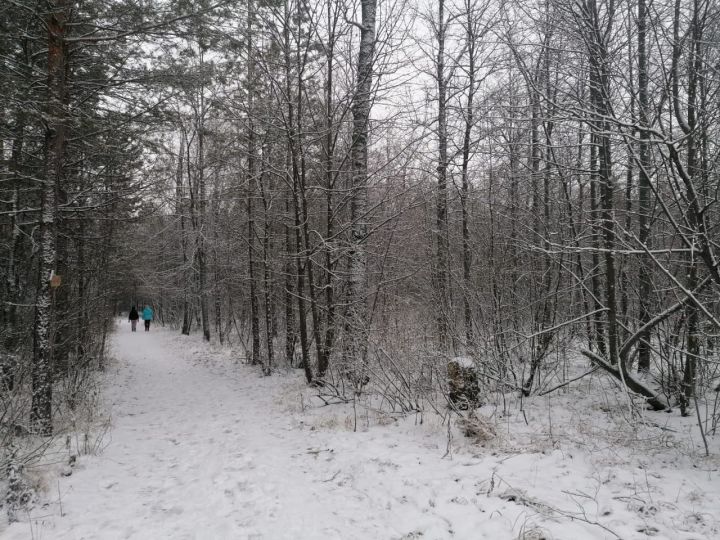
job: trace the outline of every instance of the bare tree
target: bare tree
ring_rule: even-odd
[[[367,270],[367,259],[366,246],[368,230],[368,141],[373,79],[373,67],[375,46],[376,0],[361,0],[361,23],[353,23],[360,29],[360,40],[355,87],[352,106],[353,126],[351,149],[351,182],[352,198],[350,204],[351,236],[348,258],[347,310],[345,360],[349,367],[351,376],[356,387],[362,387],[366,382],[366,363],[368,343]]]

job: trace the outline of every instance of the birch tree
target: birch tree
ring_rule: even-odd
[[[368,343],[367,268],[367,257],[366,246],[368,230],[367,216],[368,210],[368,153],[370,113],[372,100],[373,68],[375,46],[376,16],[377,0],[361,0],[361,22],[355,24],[360,32],[360,39],[355,87],[352,106],[353,126],[351,149],[351,177],[350,228],[351,234],[348,258],[347,310],[345,358],[353,384],[359,389],[366,383],[366,364]]]

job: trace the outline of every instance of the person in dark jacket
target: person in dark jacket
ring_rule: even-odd
[[[129,314],[129,320],[131,323],[131,331],[136,333],[136,329],[139,318],[139,314],[135,306],[132,306],[132,307]]]

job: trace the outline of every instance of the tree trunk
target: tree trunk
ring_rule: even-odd
[[[196,248],[198,267],[198,292],[203,335],[205,341],[210,341],[210,326],[208,306],[207,275],[207,260],[205,247],[206,243],[205,239],[206,227],[207,201],[204,156],[205,123],[204,119],[205,111],[204,85],[200,84],[200,89],[197,126],[198,145],[197,150],[198,216],[198,227],[196,233]],[[203,64],[203,54],[202,49],[200,53],[202,67]]]
[[[672,76],[673,107],[678,124],[684,132],[686,139],[686,161],[685,172],[686,195],[688,206],[687,221],[693,234],[691,239],[692,249],[686,256],[686,286],[688,290],[694,290],[698,283],[698,267],[696,250],[701,253],[706,250],[702,245],[705,234],[700,202],[693,184],[698,172],[698,157],[696,136],[697,120],[697,97],[699,73],[702,66],[701,45],[703,34],[698,0],[693,0],[693,13],[690,30],[690,42],[687,48],[689,52],[687,63],[688,75],[687,79],[686,118],[681,109],[678,69],[681,53],[681,41],[679,29],[681,16],[680,0],[676,0],[674,9]],[[683,415],[687,414],[686,410],[691,398],[695,395],[695,383],[698,357],[700,353],[699,338],[699,319],[698,306],[693,302],[687,304],[685,312],[687,323],[685,361],[682,386],[684,399],[681,405]],[[700,241],[695,240],[696,234]]]
[[[56,232],[58,212],[58,195],[64,163],[66,131],[66,114],[63,102],[66,91],[67,55],[66,35],[70,8],[68,0],[50,0],[47,20],[48,38],[47,121],[45,139],[45,156],[44,181],[41,190],[41,205],[38,279],[35,312],[33,365],[32,370],[32,392],[31,421],[40,435],[47,436],[52,435],[52,389],[53,383],[52,330],[54,323],[54,310],[51,286],[51,279],[55,273],[56,257]]]
[[[586,18],[588,36],[594,36],[588,40],[590,71],[590,92],[595,114],[592,121],[598,146],[598,178],[600,186],[601,218],[603,237],[607,318],[608,323],[607,332],[609,362],[614,365],[618,362],[618,317],[616,292],[617,276],[615,256],[614,186],[612,172],[612,153],[610,135],[610,109],[607,101],[610,95],[607,45],[604,41],[610,33],[614,14],[612,7],[606,17],[607,28],[602,30],[595,0],[587,0]]]
[[[265,329],[267,344],[267,359],[264,363],[264,367],[263,371],[266,376],[270,375],[275,362],[274,355],[274,340],[273,318],[274,304],[272,296],[273,286],[270,267],[271,263],[270,259],[271,255],[270,251],[271,247],[271,225],[269,208],[270,206],[269,195],[264,187],[265,183],[269,180],[263,172],[260,177],[258,187],[262,198],[263,206],[263,231],[262,252],[263,278],[265,325]],[[268,188],[272,192],[272,185]],[[263,151],[264,156],[267,153]]]
[[[473,340],[472,313],[470,302],[472,257],[470,243],[468,204],[469,186],[468,171],[470,156],[472,130],[474,126],[474,105],[476,70],[476,57],[477,45],[475,30],[475,23],[471,6],[468,1],[466,5],[467,24],[466,33],[466,42],[468,49],[468,91],[466,104],[465,121],[462,150],[461,185],[460,197],[462,216],[462,249],[463,271],[463,313],[466,347],[471,346]]]
[[[247,217],[248,253],[248,274],[250,289],[251,326],[252,346],[251,365],[260,365],[261,346],[259,322],[259,311],[255,257],[256,259],[255,239],[256,235],[254,209],[255,185],[257,181],[256,158],[256,141],[254,109],[256,79],[253,40],[253,27],[255,19],[255,9],[254,0],[248,0],[247,39],[247,84],[248,90],[247,149]]]
[[[294,356],[297,337],[296,332],[296,321],[294,305],[294,281],[296,277],[292,261],[294,254],[292,247],[291,232],[291,227],[287,222],[284,227],[284,245],[285,263],[284,267],[285,283],[284,297],[285,313],[285,351],[286,361],[290,366],[294,366]],[[290,193],[285,197],[285,220],[290,221]],[[286,171],[291,170],[289,152],[289,150],[286,159]]]
[[[327,73],[325,84],[325,137],[323,146],[326,190],[326,238],[328,242],[335,236],[334,225],[333,192],[335,187],[334,152],[335,148],[334,129],[333,75],[334,65],[334,57],[336,41],[335,27],[338,19],[338,10],[333,14],[332,7],[337,5],[332,0],[328,0],[326,4],[329,33],[326,55]],[[330,363],[330,356],[334,345],[335,335],[335,310],[334,269],[335,265],[333,261],[334,256],[332,244],[325,245],[325,307],[326,313],[324,338],[318,359],[318,377],[323,380]]]
[[[185,196],[183,172],[184,170],[184,158],[186,150],[186,135],[184,130],[178,154],[178,166],[176,174],[176,194],[175,209],[178,220],[182,255],[181,284],[183,292],[182,297],[182,308],[183,316],[181,330],[182,335],[189,335],[192,321],[189,299],[189,290],[190,286],[188,260],[187,243],[188,243],[185,219]]]
[[[366,362],[369,334],[367,296],[367,246],[368,154],[369,122],[372,97],[372,73],[375,43],[375,30],[376,0],[361,0],[360,44],[355,87],[352,106],[353,120],[353,131],[350,151],[351,159],[351,201],[350,206],[351,234],[348,258],[348,302],[345,357],[350,369],[350,377],[358,393],[367,381]]]
[[[11,182],[12,195],[10,219],[10,225],[11,234],[8,249],[7,262],[5,268],[6,276],[5,291],[7,302],[2,302],[2,323],[4,328],[1,354],[0,363],[2,382],[0,389],[13,390],[15,383],[18,347],[20,343],[20,328],[18,328],[17,307],[19,296],[19,280],[20,276],[19,259],[22,251],[24,235],[21,234],[19,215],[20,209],[20,179],[25,131],[25,115],[23,111],[17,111],[16,125],[14,134],[8,171]]]
[[[448,143],[447,132],[447,83],[445,69],[445,35],[447,27],[444,10],[445,6],[445,0],[438,0],[437,42],[438,48],[436,62],[436,81],[438,92],[438,134],[437,196],[436,205],[436,229],[435,233],[436,247],[436,270],[437,316],[438,338],[441,352],[447,354],[450,348],[449,323],[451,317],[449,297],[449,256],[447,210],[447,169],[448,165],[447,148]]]
[[[638,213],[639,241],[647,250],[651,249],[650,221],[652,216],[649,170],[651,166],[649,150],[649,132],[644,128],[648,126],[650,115],[648,101],[648,65],[646,32],[647,8],[645,0],[638,0],[638,17],[637,21],[638,39],[638,107],[640,126],[638,193]],[[647,254],[643,254],[640,259],[639,280],[639,311],[638,324],[642,329],[651,318],[650,308],[653,291],[651,265]],[[637,349],[638,359],[638,372],[649,373],[650,365],[650,331],[644,331],[638,343]]]
[[[298,142],[296,132],[295,105],[293,99],[291,67],[290,36],[290,28],[291,16],[289,9],[288,1],[286,0],[284,7],[285,11],[284,31],[285,49],[285,77],[288,121],[286,125],[290,160],[292,172],[292,190],[295,239],[295,275],[297,282],[296,293],[298,308],[298,320],[300,339],[302,367],[303,367],[307,384],[313,383],[313,370],[310,364],[306,306],[305,305],[305,270],[299,253],[302,248],[301,219],[301,203],[299,196],[301,177],[298,150]],[[298,92],[298,100],[302,99],[302,95]]]

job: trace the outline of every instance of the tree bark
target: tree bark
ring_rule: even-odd
[[[350,369],[349,373],[357,392],[367,383],[366,362],[369,337],[367,295],[367,253],[366,249],[368,225],[367,221],[368,185],[368,147],[375,41],[376,0],[361,0],[360,44],[352,109],[353,117],[353,128],[350,152],[351,158],[351,201],[350,206],[351,234],[348,258],[348,302],[345,357]]]
[[[206,242],[207,200],[205,170],[205,150],[204,146],[205,136],[205,119],[206,109],[203,82],[199,89],[199,101],[197,113],[196,126],[198,142],[197,147],[197,161],[198,225],[196,233],[196,241],[198,291],[203,337],[205,341],[210,342],[210,327],[208,303],[207,278],[207,267]],[[204,53],[201,46],[200,54],[201,70],[204,63]]]
[[[436,62],[436,80],[438,95],[437,135],[438,139],[437,188],[436,213],[436,227],[435,236],[436,246],[435,279],[438,304],[436,317],[437,323],[439,347],[442,353],[447,354],[450,348],[449,323],[451,315],[449,297],[449,259],[447,205],[447,170],[448,166],[447,147],[448,143],[447,130],[447,82],[445,70],[445,42],[447,26],[445,15],[445,0],[438,0],[437,43],[438,48]]]
[[[66,134],[66,115],[64,97],[66,93],[67,53],[66,40],[70,7],[68,0],[49,0],[48,5],[48,17],[46,21],[48,46],[46,123],[44,180],[41,190],[41,212],[40,221],[39,266],[35,313],[32,382],[31,422],[40,435],[49,436],[53,433],[52,416],[53,367],[52,336],[54,321],[54,310],[51,286],[51,279],[55,273],[56,257],[56,241],[58,210],[58,195],[64,163]]]
[[[648,75],[647,40],[646,36],[647,20],[647,11],[646,0],[638,0],[638,17],[637,21],[638,41],[638,110],[640,125],[638,192],[638,215],[639,241],[646,249],[651,249],[650,221],[652,216],[651,201],[651,188],[649,174],[650,167],[649,140],[650,136],[648,130],[643,128],[647,127],[649,122]],[[651,316],[650,309],[653,290],[651,265],[647,255],[642,255],[640,259],[639,280],[639,312],[638,323],[641,328],[649,321]],[[638,358],[638,371],[644,373],[650,372],[650,331],[643,332],[638,344],[637,350]]]
[[[184,177],[183,173],[184,169],[184,160],[187,143],[186,134],[184,130],[178,153],[178,165],[176,175],[176,192],[175,209],[178,220],[182,257],[181,277],[182,295],[182,320],[181,333],[189,336],[192,322],[191,311],[189,299],[190,290],[191,285],[189,277],[188,258],[188,243],[185,211],[186,205],[185,200]]]
[[[251,358],[251,365],[260,365],[261,346],[259,322],[259,311],[255,257],[256,259],[255,236],[256,238],[254,207],[255,187],[257,180],[256,151],[255,115],[254,107],[256,78],[253,39],[253,26],[255,22],[255,7],[254,0],[248,0],[248,14],[246,35],[247,43],[247,86],[248,98],[247,109],[248,113],[247,124],[247,219],[248,251],[248,276],[250,288],[251,328],[252,345]]]
[[[462,149],[461,186],[460,198],[462,215],[462,248],[463,270],[463,315],[466,346],[471,346],[473,340],[472,313],[470,302],[472,257],[470,246],[469,216],[468,209],[469,183],[468,172],[470,157],[472,130],[474,126],[474,100],[476,88],[476,57],[478,45],[477,40],[474,9],[469,0],[466,3],[466,45],[468,49],[468,90],[465,115],[465,122]]]

